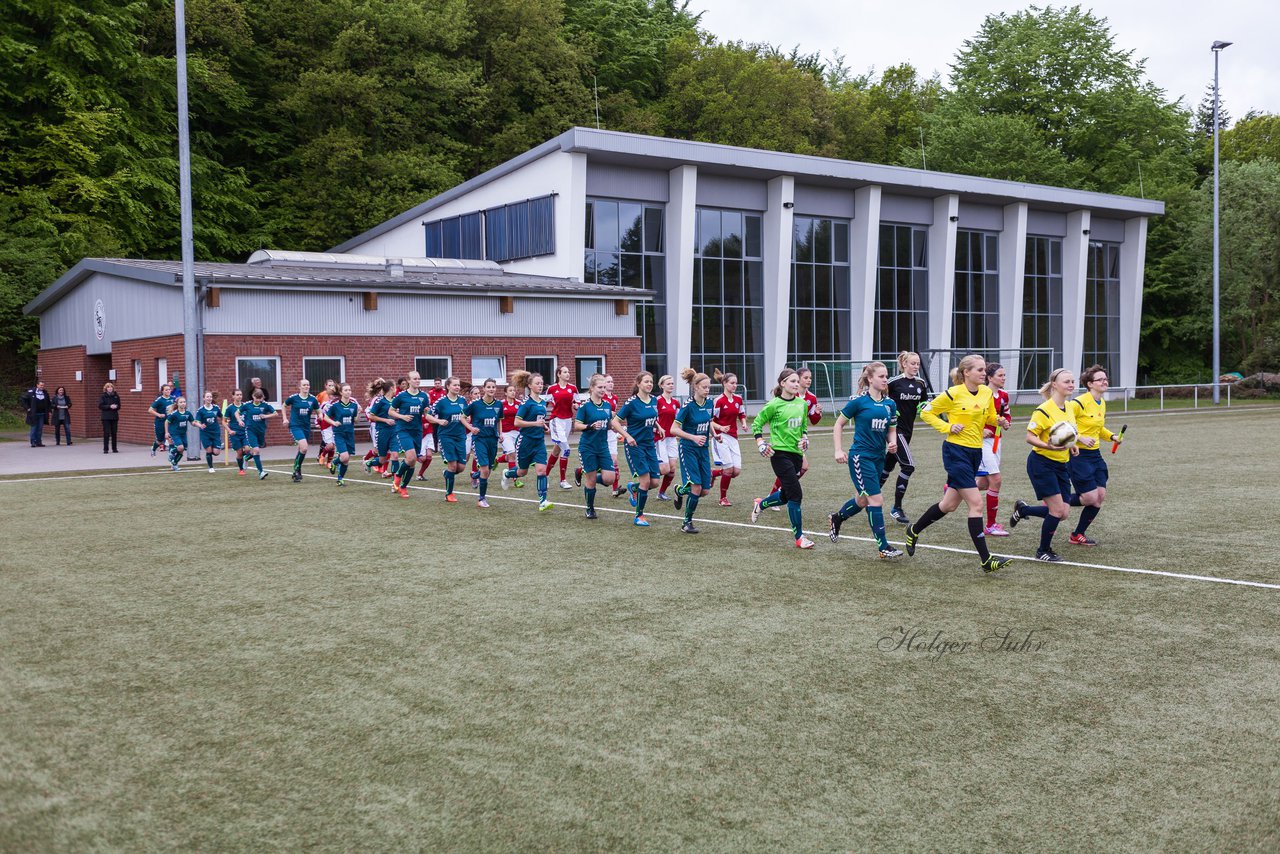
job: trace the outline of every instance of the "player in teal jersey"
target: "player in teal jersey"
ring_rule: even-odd
[[[244,462],[246,437],[244,424],[238,415],[243,404],[243,394],[240,389],[236,389],[233,393],[231,401],[223,411],[223,417],[228,433],[228,453],[235,451],[238,470],[238,476],[243,476],[245,472]]]
[[[200,443],[204,451],[209,474],[216,472],[213,462],[213,456],[221,451],[221,430],[223,422],[223,415],[221,410],[215,403],[215,393],[211,391],[205,391],[203,398],[203,405],[195,412],[195,418],[200,428]]]
[[[245,429],[246,445],[257,469],[260,481],[269,475],[263,468],[261,460],[261,449],[265,444],[266,429],[270,419],[276,412],[274,408],[264,400],[264,391],[260,388],[254,388],[251,401],[241,405],[237,417]]]
[[[794,541],[799,549],[812,549],[814,544],[803,532],[801,506],[803,495],[799,475],[804,465],[804,454],[808,447],[809,403],[801,394],[801,381],[797,370],[786,368],[780,373],[771,399],[753,421],[752,430],[761,456],[769,458],[780,485],[778,489],[763,499],[755,499],[750,517],[751,522],[756,522],[762,509],[786,504]],[[769,428],[769,441],[762,438],[765,426]]]
[[[678,448],[683,484],[676,487],[674,506],[678,511],[684,503],[684,520],[680,530],[688,534],[696,534],[700,532],[693,524],[693,515],[699,500],[711,487],[711,463],[709,443],[714,432],[724,429],[714,422],[713,402],[709,399],[711,380],[709,376],[686,367],[679,374],[691,389],[691,398],[675,417],[670,433],[680,440]]]
[[[396,422],[396,442],[398,446],[400,459],[398,463],[393,463],[393,490],[403,498],[408,498],[407,487],[412,478],[417,458],[417,449],[421,446],[423,430],[423,418],[429,405],[427,394],[421,390],[421,378],[417,371],[411,371],[406,379],[405,388],[392,399],[389,414]]]
[[[637,480],[627,484],[632,506],[636,508],[633,524],[639,527],[648,527],[649,523],[644,514],[649,491],[658,485],[661,474],[661,468],[656,449],[655,435],[658,419],[657,399],[652,395],[654,387],[654,376],[645,370],[637,376],[632,395],[619,409],[618,420],[625,422],[626,432],[632,438],[627,443],[625,451],[630,469]]]
[[[880,478],[887,453],[896,453],[897,404],[887,396],[888,372],[884,363],[876,361],[864,367],[857,383],[857,395],[845,404],[836,420],[833,437],[836,463],[847,463],[857,493],[838,510],[829,516],[831,541],[837,543],[842,523],[866,508],[870,527],[877,543],[879,556],[884,560],[901,557],[902,552],[888,544],[885,529]],[[843,431],[845,424],[854,425],[854,438],[847,455],[843,447]]]
[[[185,450],[187,430],[188,425],[196,421],[195,415],[187,410],[187,402],[185,397],[179,397],[175,403],[172,411],[166,416],[166,420],[171,447],[169,455],[169,460],[173,471],[179,471],[179,463]]]
[[[367,474],[376,471],[385,478],[391,477],[390,458],[394,452],[393,445],[396,421],[390,417],[390,392],[393,387],[391,382],[380,377],[370,382],[366,390],[366,395],[371,400],[365,412],[369,422],[374,446],[372,458],[364,460]]]
[[[166,442],[166,421],[168,413],[172,410],[173,401],[171,397],[172,385],[166,382],[161,388],[159,396],[155,399],[148,409],[148,413],[154,418],[154,439],[150,455],[155,456],[157,449],[164,446]]]
[[[304,379],[299,382],[298,392],[285,400],[282,412],[282,419],[290,431],[291,436],[296,445],[296,449],[292,478],[293,482],[301,482],[302,478],[301,468],[308,452],[308,439],[312,427],[311,420],[318,407],[317,397],[310,394],[310,382]]]
[[[523,477],[531,466],[535,468],[539,501],[538,511],[548,511],[553,505],[547,497],[548,477],[547,452],[545,438],[548,422],[548,400],[542,396],[546,380],[539,374],[519,370],[512,375],[511,382],[520,394],[527,391],[527,396],[515,415],[514,423],[519,432],[516,447],[516,468],[506,470],[502,484],[504,489],[508,487],[510,481]]]
[[[477,507],[489,508],[487,500],[488,481],[493,467],[498,460],[498,446],[503,415],[503,403],[496,398],[497,383],[495,379],[490,378],[483,381],[481,397],[468,403],[465,414],[469,431],[473,438],[475,458],[479,470]]]
[[[602,399],[606,385],[604,375],[594,373],[588,381],[588,399],[580,404],[574,415],[573,430],[583,432],[578,447],[581,463],[575,474],[575,479],[583,484],[587,519],[596,519],[595,502],[597,481],[609,486],[615,483],[616,474],[609,448],[609,432],[615,430],[630,443],[635,443],[622,427],[610,405]]]
[[[461,380],[454,375],[445,380],[445,394],[429,407],[424,417],[425,421],[437,425],[436,438],[439,450],[445,462],[444,478],[445,484],[445,501],[451,503],[458,502],[454,492],[456,475],[464,470],[467,457],[466,436],[469,431],[465,418],[465,413],[468,402],[461,394]]]
[[[340,395],[337,401],[331,403],[321,416],[325,425],[332,427],[335,452],[337,456],[336,482],[337,486],[344,486],[351,454],[355,453],[355,426],[360,410],[360,404],[351,398],[351,385],[343,383],[340,388]]]

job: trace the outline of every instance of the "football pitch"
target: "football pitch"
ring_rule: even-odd
[[[830,431],[815,435],[805,487],[805,525],[818,544],[810,553],[793,548],[782,512],[748,523],[749,502],[773,481],[766,462],[753,455],[723,509],[711,497],[698,507],[699,536],[681,535],[671,505],[650,500],[648,530],[631,527],[628,502],[599,493],[600,520],[582,519],[582,492],[552,489],[553,510],[537,513],[533,489],[491,490],[488,511],[463,487],[457,505],[444,504],[439,460],[406,501],[357,466],[344,490],[309,459],[300,485],[279,465],[266,481],[203,469],[0,479],[6,545],[0,564],[0,850],[673,850],[726,851],[929,850],[1280,850],[1280,500],[1280,410],[1130,415],[1125,445],[1112,457],[1108,500],[1090,532],[1098,548],[1067,545],[1071,514],[1054,543],[1068,564],[1032,562],[1040,520],[1025,521],[992,551],[1024,557],[990,577],[980,572],[960,511],[928,529],[914,558],[878,561],[863,514],[846,523],[839,544],[826,539],[826,516],[852,492],[845,468],[833,462]],[[921,424],[913,446],[919,462],[905,505],[914,518],[941,495],[940,439]],[[1026,444],[1005,437],[1001,521],[1030,490],[1024,467]]]

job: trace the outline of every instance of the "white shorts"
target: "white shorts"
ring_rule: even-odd
[[[334,432],[332,427],[326,427],[321,430],[321,436],[323,444],[334,444]]]
[[[561,455],[567,457],[570,451],[570,443],[569,439],[572,430],[573,418],[551,418],[550,423],[550,442],[560,449]]]
[[[656,439],[655,444],[658,458],[660,463],[665,464],[669,463],[673,465],[678,461],[678,447],[679,440],[675,437],[668,436],[662,439]]]
[[[473,444],[473,434],[468,433],[465,438],[465,444],[466,454],[468,457],[472,454],[474,445]]]
[[[368,426],[368,430],[371,442],[376,449],[378,433],[378,426],[377,422],[369,421]]]
[[[993,451],[994,437],[984,437],[982,449],[982,462],[977,475],[982,476],[1000,473],[1000,453]]]
[[[738,437],[720,434],[713,444],[713,459],[717,465],[723,468],[742,468],[742,457]]]
[[[424,433],[419,454],[424,455],[429,453],[434,454],[436,449],[435,438],[432,432],[428,429]]]
[[[503,452],[508,455],[513,462],[516,451],[516,445],[519,435],[519,430],[512,430],[501,433],[500,441]]]
[[[613,459],[616,466],[618,456],[619,441],[621,437],[617,432],[609,431],[608,438],[608,445],[612,459]]]

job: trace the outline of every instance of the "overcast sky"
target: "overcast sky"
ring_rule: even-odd
[[[703,11],[702,26],[723,41],[765,42],[789,50],[798,45],[803,53],[819,52],[828,60],[838,50],[854,74],[909,61],[926,77],[937,71],[946,81],[950,65],[964,40],[977,33],[986,14],[1017,12],[1033,4],[987,0],[899,0],[689,0],[690,12]],[[1208,46],[1217,39],[1235,42],[1220,55],[1220,84],[1224,107],[1234,120],[1252,109],[1280,115],[1280,3],[1275,0],[1096,0],[1079,4],[1108,20],[1118,49],[1135,51],[1135,58],[1146,58],[1147,76],[1171,98],[1195,109],[1213,78],[1213,55]],[[1073,4],[1040,2],[1037,6]]]

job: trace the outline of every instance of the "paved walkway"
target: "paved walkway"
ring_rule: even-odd
[[[31,447],[26,433],[5,433],[0,438],[0,476],[29,475],[61,472],[148,468],[168,468],[162,450],[153,458],[150,453],[150,445],[132,445],[120,443],[118,453],[102,454],[101,438],[76,439],[73,445],[54,445],[51,431],[46,430],[44,447]],[[263,461],[292,460],[293,450],[290,446],[275,445],[263,449]],[[202,454],[198,461],[183,461],[182,466],[205,467]],[[223,468],[224,454],[215,458],[215,464],[219,469]],[[233,454],[228,468],[235,469]]]

